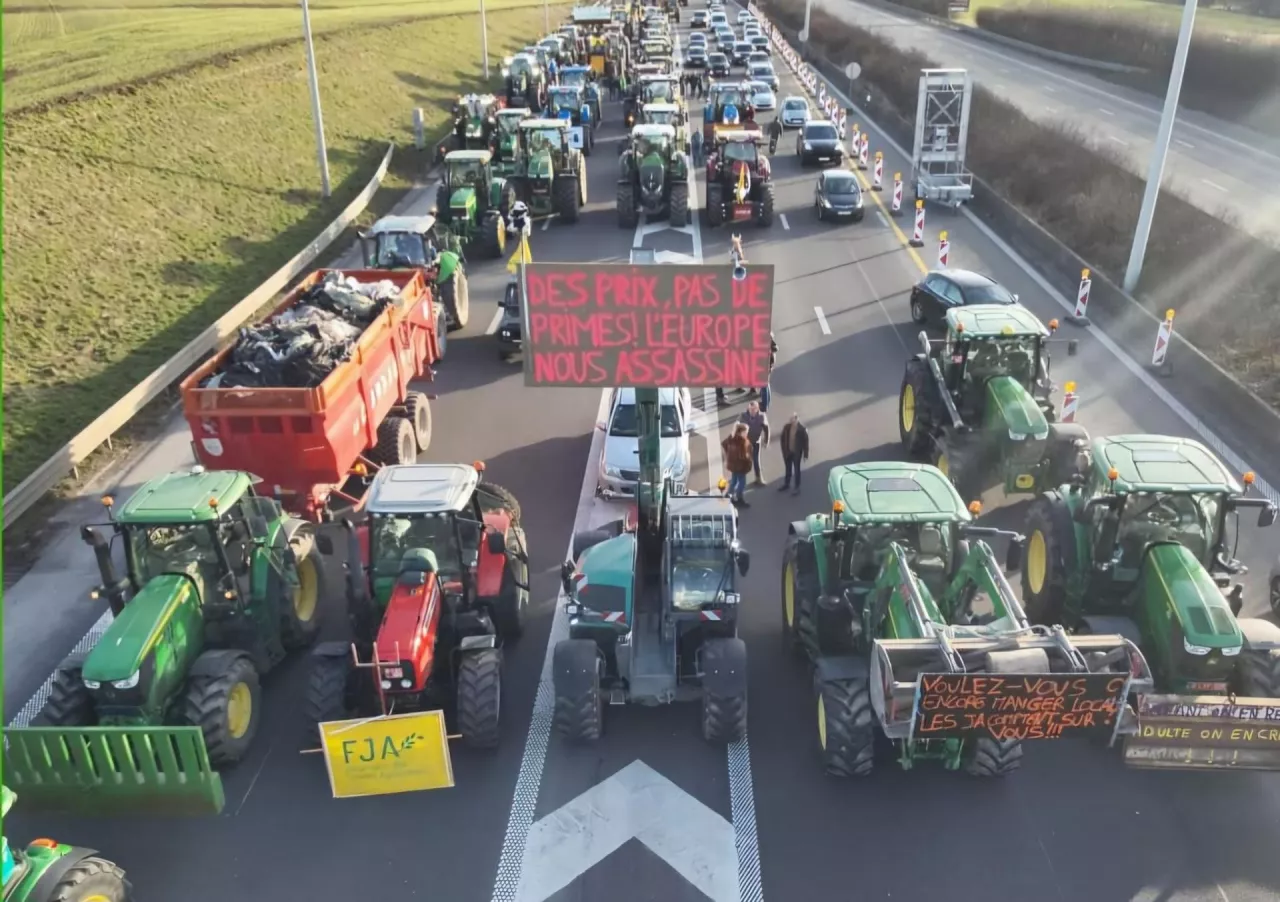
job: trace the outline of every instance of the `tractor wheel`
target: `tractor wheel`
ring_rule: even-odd
[[[1241,653],[1239,668],[1237,672],[1240,694],[1249,697],[1275,699],[1280,697],[1280,653],[1272,650],[1247,648]]]
[[[485,257],[499,259],[505,251],[506,225],[499,211],[495,210],[489,210],[484,215],[479,225],[479,235],[478,239]]]
[[[588,187],[587,168],[584,160],[580,157],[578,163],[578,170],[577,181],[579,192],[579,208],[586,206],[588,201]]]
[[[999,741],[987,736],[982,736],[973,741],[964,764],[965,773],[978,777],[1003,777],[1019,769],[1022,757],[1022,747],[1020,742],[1008,740]]]
[[[463,269],[459,266],[448,279],[438,285],[438,297],[448,314],[449,322],[449,331],[457,331],[465,328],[469,320],[469,288],[466,275]]]
[[[448,346],[448,333],[450,329],[449,315],[442,305],[437,305],[435,319],[435,330],[437,349],[437,362],[444,360],[447,354]]]
[[[784,642],[789,652],[797,658],[816,658],[819,650],[813,607],[820,590],[813,544],[792,537],[785,552],[782,579],[782,611]]]
[[[1049,625],[1060,623],[1064,613],[1067,575],[1064,555],[1055,529],[1054,500],[1043,496],[1034,502],[1029,510],[1024,531],[1027,537],[1021,570],[1022,601],[1028,618],[1032,624]]]
[[[712,183],[707,188],[707,197],[706,212],[708,225],[713,227],[721,225],[723,221],[723,193],[721,185]]]
[[[103,858],[92,856],[80,860],[66,871],[46,896],[42,894],[40,902],[132,902],[132,885],[126,878],[125,872],[114,863]]]
[[[479,497],[479,501],[482,512],[508,511],[512,526],[518,526],[521,520],[521,507],[513,493],[498,484],[489,482],[478,483],[476,490]]]
[[[449,224],[452,220],[452,213],[450,205],[451,197],[448,185],[443,180],[437,188],[436,201],[436,216],[438,221],[443,224]]]
[[[933,450],[932,463],[953,485],[966,503],[981,498],[981,481],[975,471],[975,462],[963,449],[947,443],[944,438],[939,438]]]
[[[312,655],[311,660],[305,702],[305,718],[308,724],[317,724],[347,719],[355,708],[353,694],[353,676],[354,666],[348,655],[338,656]]]
[[[196,660],[196,666],[208,671],[209,675],[193,675],[188,678],[183,711],[185,722],[201,727],[211,764],[216,768],[235,764],[243,758],[249,749],[260,725],[261,693],[258,674],[250,658],[241,651],[206,651]]]
[[[411,392],[407,395],[405,404],[406,416],[412,427],[414,437],[419,453],[425,453],[431,444],[432,436],[432,417],[429,399],[425,394],[418,392]]]
[[[412,422],[408,418],[396,416],[388,416],[379,426],[377,432],[377,442],[370,455],[380,463],[386,465],[396,465],[411,464],[416,461],[417,449]]]
[[[816,680],[818,732],[819,746],[826,774],[839,777],[864,776],[871,774],[874,764],[876,730],[868,680],[861,678]]]
[[[320,608],[325,594],[325,581],[324,560],[314,536],[308,532],[299,532],[292,537],[290,544],[296,562],[298,587],[289,598],[283,600],[282,623],[282,642],[287,650],[296,650],[310,646],[317,638],[321,624]]]
[[[553,206],[556,213],[562,222],[569,224],[577,223],[579,216],[579,205],[580,191],[577,177],[562,177],[556,177],[553,187]]]
[[[502,680],[502,655],[499,649],[486,648],[465,653],[459,665],[457,680],[457,718],[458,728],[467,746],[474,749],[493,749],[499,745]]]
[[[584,132],[583,151],[585,155],[590,156],[595,145],[594,130],[590,127],[584,127]]]
[[[771,227],[774,220],[774,212],[775,190],[772,182],[767,182],[760,187],[760,199],[757,205],[757,224],[763,228]]]
[[[636,201],[634,186],[629,182],[619,182],[617,189],[617,199],[616,203],[619,228],[632,228],[637,225],[639,218],[639,213]]]
[[[748,703],[745,673],[742,673],[741,692],[730,694],[719,694],[704,687],[702,695],[702,731],[705,741],[714,744],[731,744],[742,740],[747,734]],[[702,671],[707,672],[719,667],[732,668],[745,662],[745,645],[740,638],[708,640],[702,649]]]
[[[593,667],[593,676],[586,690],[572,693],[556,688],[553,720],[554,728],[571,741],[584,743],[595,742],[601,737],[603,724],[603,708],[601,686],[601,661],[595,642],[585,639],[571,639],[558,641],[554,653],[553,673],[558,676],[564,668],[571,666],[576,668]]]
[[[678,183],[671,186],[669,202],[669,222],[672,227],[678,228],[686,226],[689,220],[689,183]]]
[[[528,588],[521,589],[519,584],[529,585],[528,564],[509,555],[504,569],[500,591],[493,605],[493,619],[499,635],[504,642],[513,642],[523,635],[529,596]],[[524,532],[517,527],[511,530],[519,545],[519,550],[527,555]]]
[[[930,405],[934,394],[931,383],[932,375],[924,361],[912,360],[907,363],[900,390],[899,407],[900,440],[904,450],[910,456],[918,459],[930,450],[930,428],[932,424],[932,411]]]
[[[48,698],[39,712],[31,722],[31,726],[66,727],[91,726],[96,724],[97,719],[92,697],[82,679],[81,670],[82,662],[63,662],[54,674]]]

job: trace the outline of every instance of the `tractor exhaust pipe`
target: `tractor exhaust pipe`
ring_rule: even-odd
[[[102,579],[102,585],[98,591],[107,598],[112,615],[118,618],[123,610],[129,586],[127,579],[117,575],[112,557],[110,544],[97,529],[87,526],[81,528],[81,538],[93,549]]]

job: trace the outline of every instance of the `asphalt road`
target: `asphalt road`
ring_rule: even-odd
[[[940,66],[967,69],[976,82],[1039,121],[1074,126],[1084,131],[1099,147],[1114,153],[1145,180],[1163,100],[1116,84],[1076,67],[965,35],[962,28],[949,28],[852,0],[818,0],[818,4],[846,21],[872,31],[898,45],[926,54]],[[1215,216],[1229,210],[1241,226],[1262,239],[1275,243],[1275,227],[1280,218],[1280,184],[1274,176],[1280,161],[1280,140],[1184,107],[1178,114],[1162,185]],[[1088,57],[1088,48],[1081,48],[1080,55]]]
[[[102,849],[130,871],[142,900],[418,898],[536,902],[853,899],[1072,900],[1167,902],[1250,902],[1280,892],[1276,775],[1152,774],[1123,769],[1116,752],[1068,741],[1029,746],[1022,771],[1001,782],[982,782],[924,767],[908,773],[885,761],[870,780],[840,783],[824,777],[818,763],[811,691],[804,673],[781,653],[778,587],[786,523],[826,506],[825,479],[829,466],[853,460],[901,459],[895,422],[898,385],[914,337],[905,299],[944,226],[951,232],[952,265],[991,272],[1045,320],[1062,313],[1040,284],[967,219],[933,215],[925,249],[915,255],[874,204],[860,225],[819,225],[812,212],[813,172],[801,172],[785,141],[775,162],[779,216],[771,230],[742,229],[749,261],[777,267],[773,326],[781,351],[773,383],[776,421],[796,410],[811,430],[812,452],[800,498],[776,492],[781,460],[768,453],[770,486],[750,491],[739,529],[754,562],[745,583],[742,634],[750,647],[751,738],[725,752],[702,743],[695,707],[607,709],[605,737],[593,748],[574,748],[546,734],[545,654],[565,623],[554,615],[555,573],[574,529],[591,528],[618,513],[592,496],[600,393],[525,389],[518,368],[503,365],[485,332],[506,274],[488,262],[472,270],[473,321],[439,370],[432,461],[485,459],[489,478],[512,489],[522,501],[533,559],[535,613],[528,634],[507,658],[504,745],[492,756],[455,751],[455,790],[334,802],[317,756],[298,756],[303,669],[288,665],[268,683],[266,725],[252,759],[226,776],[228,804],[223,817],[186,821],[80,821],[19,811],[5,830],[12,839],[51,834]],[[633,244],[727,263],[728,229],[619,230],[612,206],[618,112],[610,109],[590,170],[590,203],[580,224],[534,231],[535,260],[621,261]],[[1119,362],[1091,333],[1080,333],[1080,355],[1055,354],[1055,377],[1080,381],[1081,419],[1095,434],[1141,431],[1193,434],[1146,380]],[[58,617],[23,621],[23,656],[9,660],[14,628],[6,630],[5,682],[36,687],[70,645],[97,614],[80,604],[92,559],[85,548],[58,560],[53,549],[36,582],[14,586],[26,610],[42,604]],[[707,489],[722,472],[717,441],[740,410],[734,406],[701,419],[690,488]],[[1265,608],[1262,581],[1277,541],[1246,528],[1240,554],[1251,566],[1246,614]],[[992,522],[1017,525],[1023,509],[992,493],[985,499]],[[182,461],[159,451],[134,469],[138,482]],[[905,164],[874,130],[873,150],[884,149],[889,174]],[[784,94],[799,91],[780,63]]]

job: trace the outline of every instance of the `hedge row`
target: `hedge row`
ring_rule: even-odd
[[[1147,72],[1113,77],[1154,94],[1164,96],[1178,38],[1176,26],[1135,19],[1132,15],[1089,8],[1035,6],[978,8],[975,21],[983,29],[1057,51],[1144,68]],[[1251,123],[1259,127],[1280,126],[1280,104],[1275,95],[1280,79],[1280,43],[1249,39],[1205,28],[1196,28],[1189,50],[1181,97],[1182,104],[1227,119]]]
[[[1193,329],[1198,346],[1274,405],[1280,408],[1280,252],[1167,192],[1162,191],[1137,297],[1154,312],[1176,307],[1184,334]],[[1035,122],[981,87],[974,92],[969,146],[970,164],[976,175],[1118,284],[1125,268],[1145,182],[1069,129]],[[901,49],[870,32],[848,24],[816,8],[811,21],[812,44],[838,70],[854,59],[862,65],[861,87],[905,123],[914,118],[920,69],[939,66],[922,54]],[[804,0],[767,0],[766,13],[794,31],[802,25]]]

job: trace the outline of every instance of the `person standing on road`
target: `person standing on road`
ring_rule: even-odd
[[[753,463],[752,444],[748,434],[748,427],[742,423],[736,423],[730,436],[722,441],[726,469],[730,474],[728,496],[733,504],[745,507],[751,506],[745,501],[746,475],[752,471]]]
[[[790,487],[794,474],[794,484],[793,495],[799,495],[801,484],[801,462],[809,457],[809,436],[806,428],[799,420],[798,413],[793,413],[780,432],[780,449],[782,453],[785,469],[785,481],[778,491],[785,491]]]
[[[776,154],[778,143],[783,134],[783,127],[779,116],[775,116],[769,126],[770,154]]]
[[[768,447],[770,435],[770,429],[766,413],[760,409],[760,403],[754,400],[748,403],[747,410],[740,416],[739,425],[745,425],[751,447],[753,468],[755,477],[755,484],[761,486],[765,484],[762,474],[761,463],[761,452]]]
[[[694,166],[700,168],[703,164],[702,152],[703,154],[703,139],[701,131],[694,129],[691,138],[691,143]]]

